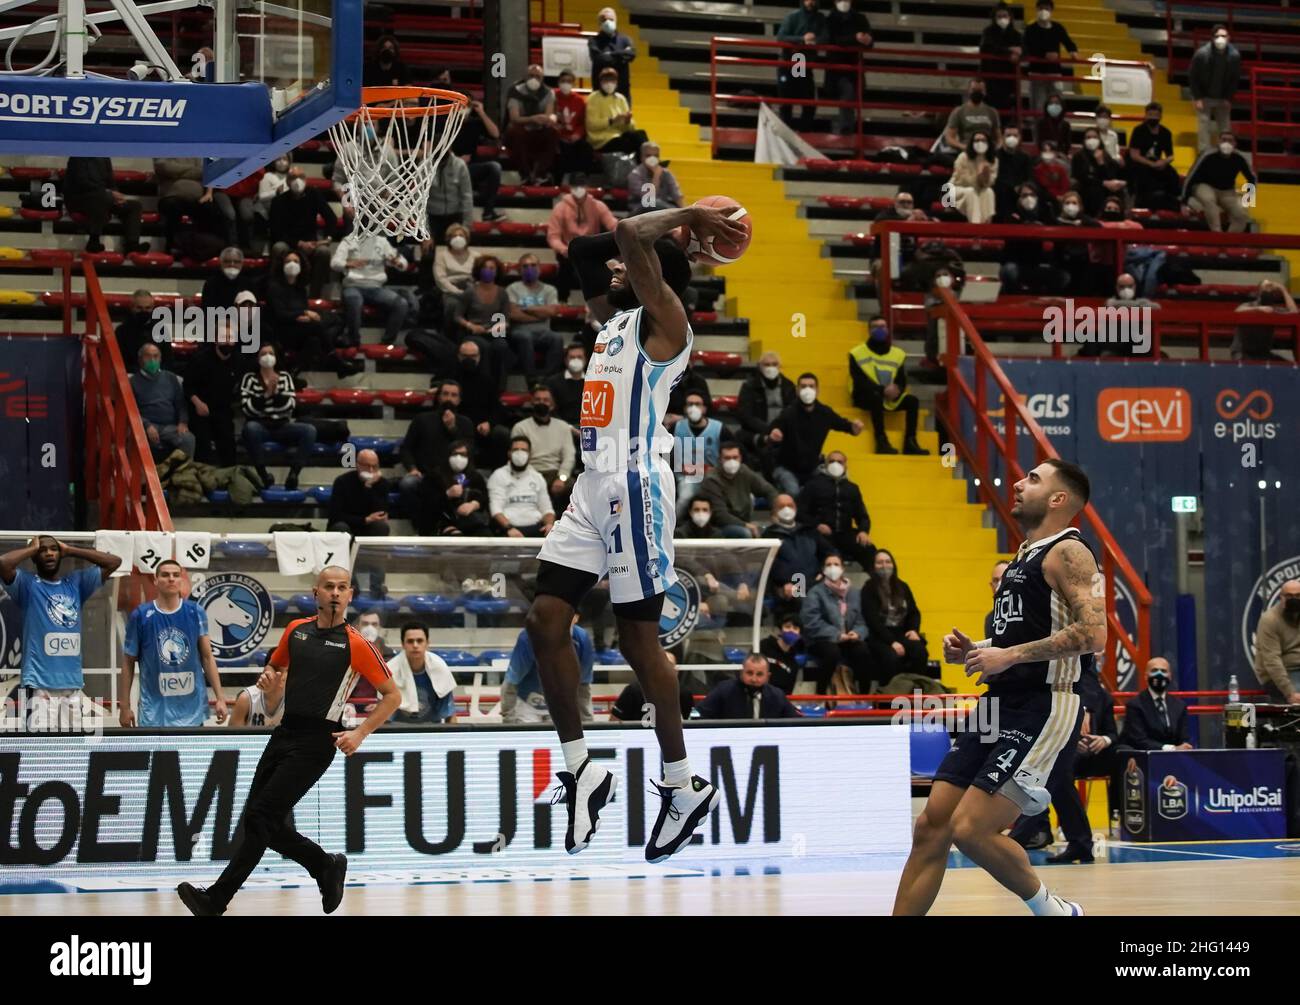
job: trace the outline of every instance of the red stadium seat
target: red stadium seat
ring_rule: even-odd
[[[744,360],[740,353],[717,351],[703,350],[693,352],[691,357],[692,363],[721,372],[731,372],[743,365]]]
[[[430,399],[431,393],[426,390],[382,390],[378,392],[378,397],[383,404],[394,407],[407,406],[421,406]]]
[[[97,266],[105,265],[110,266],[119,266],[123,264],[125,260],[125,256],[120,253],[106,251],[94,253],[87,252],[82,254],[82,260],[90,262]]]
[[[531,395],[526,392],[517,392],[507,391],[502,393],[500,399],[502,404],[508,408],[520,408],[525,407],[531,402]]]
[[[734,395],[718,395],[713,397],[713,411],[726,414],[730,413],[734,413],[738,405],[738,396]]]
[[[706,324],[715,323],[719,317],[717,311],[696,311],[692,313],[690,320],[693,324]]]
[[[50,263],[62,261],[68,259],[71,253],[63,250],[45,247],[30,248],[27,255],[32,261],[42,263]]]
[[[472,221],[470,228],[471,234],[477,237],[490,235],[497,227],[497,223],[486,221]]]
[[[580,319],[585,317],[586,311],[585,307],[574,305],[561,305],[558,310],[556,316],[561,318],[570,319]]]
[[[511,236],[525,236],[532,237],[536,232],[536,225],[531,222],[509,221],[502,221],[496,225],[498,230],[502,235]]]
[[[21,166],[7,168],[10,176],[18,180],[42,181],[51,179],[55,174],[55,170],[50,168]]]
[[[147,253],[132,253],[128,257],[132,264],[144,268],[169,268],[173,265],[175,260],[172,255],[159,252],[151,252]]]
[[[50,210],[40,210],[25,208],[19,209],[19,216],[23,219],[31,221],[55,221],[60,219],[62,215],[61,211],[52,209]]]
[[[171,343],[173,352],[177,356],[183,358],[188,357],[198,352],[202,344],[195,341],[175,341]]]
[[[809,170],[816,171],[833,171],[841,169],[841,162],[824,158],[800,158],[798,163],[803,167]]]
[[[118,184],[133,183],[142,183],[152,181],[154,177],[152,173],[148,172],[132,170],[114,170],[112,175],[114,183]]]
[[[303,387],[297,389],[295,393],[295,399],[297,404],[302,405],[317,405],[326,400],[326,396],[324,392],[319,389],[310,387]]]
[[[366,389],[356,388],[333,388],[326,392],[326,397],[337,405],[369,405],[373,403],[375,397],[374,392]]]
[[[553,198],[561,194],[561,190],[558,186],[550,185],[523,185],[522,190],[523,194],[528,197],[535,198],[543,197],[548,198]]]
[[[111,309],[130,309],[133,305],[133,294],[129,293],[118,292],[116,293],[105,293],[105,299],[107,306]]]
[[[405,347],[393,345],[373,344],[368,344],[360,347],[360,352],[368,359],[374,360],[393,361],[401,360],[407,357],[408,353]]]
[[[498,190],[499,197],[513,197],[520,193],[520,186],[512,184],[501,184]]]

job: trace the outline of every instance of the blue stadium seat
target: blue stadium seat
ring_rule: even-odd
[[[300,593],[292,596],[291,601],[295,609],[305,615],[313,615],[317,613],[317,607],[315,599],[313,595],[309,593]]]
[[[913,776],[933,777],[943,759],[951,748],[951,739],[946,730],[922,730],[913,728],[910,733],[911,772]]]
[[[217,489],[211,492],[208,497],[209,501],[213,503],[228,503],[230,500],[230,493],[226,490]]]
[[[438,594],[423,593],[409,595],[404,599],[408,609],[417,614],[450,614],[456,610],[456,602],[450,598]]]
[[[340,451],[340,445],[336,443],[326,443],[318,442],[313,445],[311,453],[313,457],[321,457],[338,458]]]
[[[216,549],[222,554],[229,557],[256,558],[268,557],[270,553],[268,546],[260,542],[250,541],[219,541],[216,545]]]
[[[726,622],[725,616],[716,615],[711,613],[707,615],[701,613],[697,622],[696,630],[718,630],[725,626]]]
[[[264,453],[270,455],[280,455],[287,452],[287,448],[282,444],[276,441],[269,440],[263,443],[262,448]]]
[[[285,503],[300,504],[306,501],[307,493],[303,490],[291,490],[278,486],[262,489],[261,496],[264,501],[274,503]]]
[[[507,599],[487,596],[471,596],[467,595],[462,597],[462,604],[465,612],[480,615],[486,615],[503,614],[509,612],[510,604]]]
[[[377,598],[366,595],[357,594],[350,605],[360,613],[378,612],[382,615],[395,613],[400,610],[401,600],[394,597]]]
[[[743,661],[749,650],[743,647],[728,646],[723,648],[724,660],[727,662],[739,664]]]
[[[315,499],[317,503],[324,505],[328,504],[332,495],[332,485],[330,486],[315,486],[308,490],[310,495]]]
[[[350,437],[350,442],[355,445],[357,451],[368,449],[374,450],[382,458],[396,454],[400,446],[400,441],[395,439],[373,436],[354,435]]]
[[[434,653],[440,657],[451,667],[473,667],[479,665],[478,657],[470,651],[461,649],[434,649]]]
[[[826,708],[824,704],[820,703],[814,703],[810,704],[802,703],[798,703],[797,706],[804,717],[826,717]]]
[[[291,598],[274,595],[272,597],[274,610],[275,614],[280,615],[287,613],[292,603]]]
[[[597,663],[604,666],[625,664],[626,661],[620,651],[616,649],[599,650],[595,654],[595,659]]]
[[[391,507],[397,507],[400,500],[400,493],[395,491],[388,494],[388,505]],[[423,554],[427,555],[427,551]]]
[[[494,661],[500,659],[509,660],[512,654],[512,650],[496,649],[483,650],[479,654],[479,661],[480,665],[491,666]]]

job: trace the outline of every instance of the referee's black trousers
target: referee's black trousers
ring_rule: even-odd
[[[268,848],[301,865],[315,878],[329,865],[330,857],[321,847],[293,829],[288,818],[292,810],[327,770],[336,753],[332,733],[341,727],[324,719],[290,722],[286,720],[272,734],[258,764],[244,810],[243,837],[219,879],[207,891],[215,903],[224,907],[256,868]]]

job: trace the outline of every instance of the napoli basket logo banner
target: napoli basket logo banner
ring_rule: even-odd
[[[1266,574],[1257,580],[1244,607],[1241,623],[1241,638],[1244,655],[1250,665],[1254,665],[1256,627],[1263,613],[1279,602],[1281,587],[1287,580],[1300,579],[1300,555],[1293,555],[1272,567]]]
[[[695,579],[680,568],[675,568],[679,580],[665,591],[659,626],[659,638],[664,648],[672,648],[686,639],[694,629],[699,619],[701,592]]]
[[[265,638],[271,626],[273,614],[273,603],[270,593],[258,580],[240,573],[222,573],[208,576],[194,587],[192,599],[204,609],[210,625],[210,640],[214,656],[219,660],[232,660],[244,658],[254,652]]]

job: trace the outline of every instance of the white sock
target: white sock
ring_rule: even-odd
[[[1068,916],[1070,912],[1059,897],[1049,893],[1045,885],[1040,883],[1039,891],[1032,897],[1025,900],[1025,904],[1035,916]]]
[[[584,737],[575,740],[566,742],[561,744],[567,770],[576,775],[579,770],[588,758],[587,746]]]
[[[688,757],[674,762],[664,762],[664,785],[672,787],[684,787],[690,784],[691,774]]]

